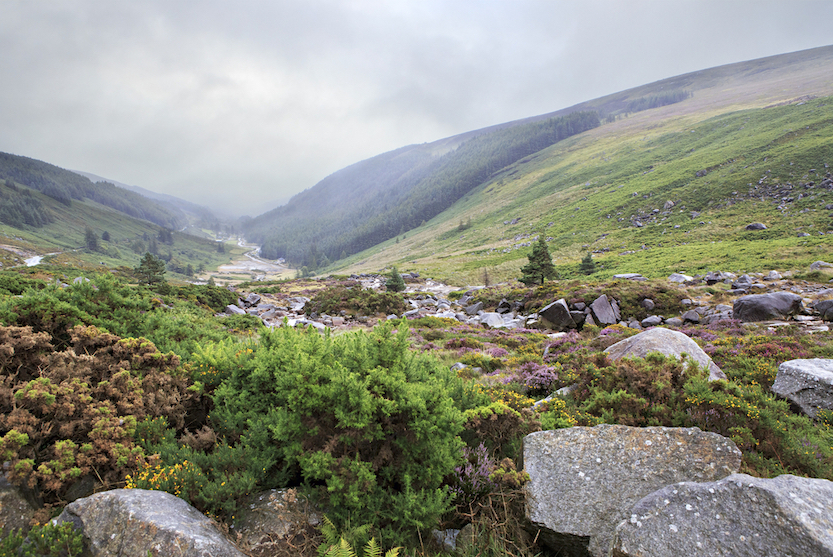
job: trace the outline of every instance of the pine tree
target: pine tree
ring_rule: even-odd
[[[529,263],[521,268],[522,276],[520,281],[528,285],[543,284],[546,279],[553,279],[558,276],[555,269],[545,241],[543,235],[540,235],[537,243],[533,247],[531,254],[528,255]]]
[[[85,232],[85,243],[88,250],[93,251],[98,251],[99,248],[98,237],[94,231],[90,227],[86,227]]]
[[[591,252],[588,252],[582,260],[580,265],[579,270],[582,274],[589,275],[596,271],[596,265],[595,261],[593,261]]]
[[[391,271],[388,279],[386,283],[386,287],[388,291],[397,292],[404,291],[406,287],[405,283],[396,266],[394,266]]]
[[[163,276],[166,272],[165,263],[150,252],[146,252],[138,267],[134,268],[134,273],[138,276],[140,284],[145,284],[152,285],[157,283],[164,282]]]

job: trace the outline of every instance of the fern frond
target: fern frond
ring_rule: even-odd
[[[381,547],[376,543],[375,538],[371,538],[367,543],[364,549],[364,557],[381,557]]]

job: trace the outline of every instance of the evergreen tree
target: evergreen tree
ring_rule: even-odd
[[[522,276],[520,281],[528,285],[543,284],[546,279],[553,279],[558,276],[555,269],[543,235],[540,235],[538,241],[534,246],[530,255],[528,255],[529,263],[521,268]]]
[[[582,274],[589,275],[596,271],[596,263],[593,261],[591,252],[588,252],[582,260],[580,265],[579,270]]]
[[[86,227],[85,232],[85,243],[88,250],[93,251],[97,251],[99,247],[98,237],[94,231],[90,227]]]
[[[217,252],[220,253],[225,253],[225,243],[221,241],[219,242],[217,242]]]
[[[102,240],[105,241],[109,242],[111,238],[109,233],[108,231],[104,231],[102,234]]]
[[[146,252],[138,267],[134,268],[134,272],[139,279],[140,284],[145,284],[152,285],[157,283],[164,282],[163,276],[166,272],[165,263],[160,259],[156,257],[150,252]]]
[[[391,271],[388,280],[386,284],[387,291],[398,292],[404,291],[406,287],[405,283],[396,266],[394,266]]]

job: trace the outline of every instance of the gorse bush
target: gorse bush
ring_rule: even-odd
[[[143,339],[122,339],[90,327],[78,327],[71,330],[71,349],[55,352],[47,333],[33,333],[30,328],[0,327],[0,460],[8,462],[11,481],[36,491],[47,506],[61,501],[74,483],[89,475],[108,487],[117,486],[127,474],[138,469],[149,457],[134,441],[134,433],[138,422],[148,417],[166,417],[174,427],[183,428],[189,404],[193,402],[193,394],[187,390],[189,380],[176,372],[179,361],[177,356],[160,354],[153,344]]]

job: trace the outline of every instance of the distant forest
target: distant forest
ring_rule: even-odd
[[[0,177],[7,184],[17,183],[40,192],[67,206],[71,206],[73,200],[91,200],[135,218],[143,219],[169,229],[179,229],[183,220],[173,210],[133,192],[115,186],[106,182],[93,183],[87,178],[75,173],[38,160],[0,152]],[[13,226],[20,226],[14,222],[23,222],[30,226],[41,226],[52,221],[46,208],[39,207],[40,202],[10,188],[3,192],[13,198],[14,208],[0,212],[0,221]]]
[[[495,172],[557,142],[601,125],[597,112],[576,112],[565,116],[514,126],[476,136],[443,155],[433,155],[427,146],[409,146],[357,163],[326,178],[314,187],[294,197],[288,204],[253,219],[244,226],[247,239],[262,245],[262,256],[272,259],[285,258],[297,267],[306,266],[311,270],[363,250],[415,228],[434,217],[490,178]]]

